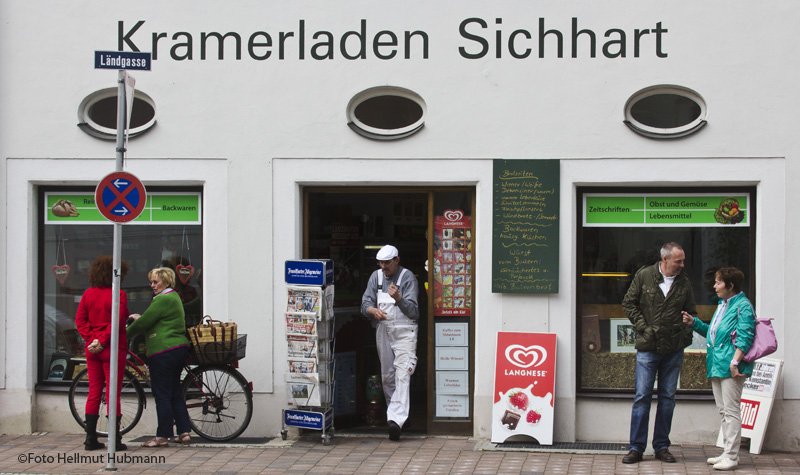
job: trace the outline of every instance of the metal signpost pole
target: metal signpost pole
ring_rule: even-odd
[[[115,464],[117,416],[117,400],[116,395],[119,377],[117,363],[119,356],[119,325],[121,274],[121,258],[122,224],[115,221],[113,233],[113,265],[112,298],[110,365],[110,373],[109,390],[106,395],[109,409],[108,420],[108,457],[106,470],[113,471],[117,470]],[[115,171],[119,172],[123,171],[124,150],[124,132],[126,125],[126,111],[125,86],[127,74],[125,70],[118,70],[117,124],[116,151],[116,167]]]
[[[146,191],[137,177],[123,172],[125,152],[125,131],[128,124],[133,103],[134,85],[133,78],[127,75],[126,69],[150,70],[152,57],[150,53],[115,51],[95,51],[94,56],[95,69],[118,69],[116,160],[116,171],[102,180],[95,191],[95,201],[99,211],[105,218],[114,222],[113,239],[113,259],[110,361],[108,389],[106,395],[108,412],[108,458],[106,470],[115,471],[118,417],[117,390],[119,378],[124,377],[118,371],[119,350],[121,274],[122,223],[137,219],[145,205]],[[130,102],[126,100],[127,86],[130,86]]]

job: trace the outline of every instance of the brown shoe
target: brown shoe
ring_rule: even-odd
[[[669,450],[665,448],[660,450],[655,453],[655,458],[662,461],[666,463],[676,463],[676,459],[673,454],[671,454]]]
[[[631,449],[623,458],[621,463],[630,464],[641,462],[643,455],[641,452]]]
[[[172,439],[172,442],[177,443],[175,444],[189,445],[191,441],[191,434],[187,432],[179,434]]]
[[[151,448],[164,447],[168,446],[168,439],[166,438],[156,436],[149,440],[141,444],[142,447],[147,447]]]

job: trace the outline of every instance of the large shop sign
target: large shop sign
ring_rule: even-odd
[[[534,438],[540,445],[552,445],[554,421],[554,395],[556,367],[556,333],[547,333],[497,332],[497,345],[491,439],[493,443],[501,443],[510,437],[517,435],[524,435]]]
[[[148,192],[142,213],[130,223],[143,225],[152,224],[202,224],[201,198],[200,193],[190,192]],[[49,192],[45,194],[45,224],[104,224],[108,222],[97,207],[95,193]]]
[[[611,194],[592,193],[584,195],[583,210],[583,227],[679,227],[686,226],[699,227],[750,226],[750,194],[746,193],[729,196],[714,194]]]

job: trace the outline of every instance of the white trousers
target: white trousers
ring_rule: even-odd
[[[723,452],[722,456],[732,460],[738,460],[741,440],[741,399],[745,378],[736,378],[728,377],[726,378],[711,378],[712,389],[716,404],[721,416],[720,432],[723,440]]]
[[[391,321],[382,321],[377,325],[376,334],[376,341],[381,365],[382,385],[387,404],[387,421],[395,421],[401,428],[409,416],[410,402],[410,379],[416,368],[417,324],[396,324]]]

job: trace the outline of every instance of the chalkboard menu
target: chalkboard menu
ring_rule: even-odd
[[[492,293],[558,293],[559,259],[559,237],[560,165],[559,160],[494,160],[493,167],[493,241]]]

